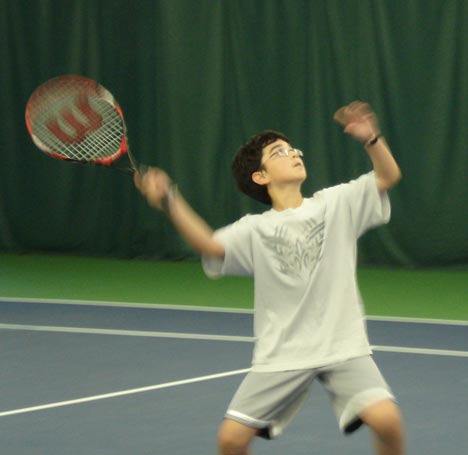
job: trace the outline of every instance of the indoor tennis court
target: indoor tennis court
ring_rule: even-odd
[[[250,302],[251,284],[248,279],[232,278],[207,283],[197,262],[175,263],[25,255],[3,255],[1,286],[6,294],[0,298],[2,354],[2,364],[7,366],[2,373],[0,427],[8,453],[63,453],[64,446],[72,453],[214,453],[214,434],[228,402],[250,365],[253,342],[251,307],[234,304]],[[467,445],[464,414],[468,372],[468,324],[466,320],[466,273],[462,270],[398,271],[362,268],[360,280],[364,299],[372,310],[368,319],[368,329],[376,360],[401,403],[408,430],[408,452],[459,454],[459,448]],[[309,454],[318,443],[332,453],[360,454],[370,450],[368,430],[364,429],[349,437],[341,436],[323,388],[315,383],[310,397],[290,428],[276,441],[258,441],[253,445],[256,453],[284,453],[294,447],[294,454]],[[385,311],[388,301],[379,301],[383,283],[399,283],[388,287],[383,295],[395,302],[409,301],[390,316]],[[135,278],[122,294],[116,282],[124,271]],[[97,273],[100,269],[111,272],[104,281]],[[152,277],[165,277],[161,283],[152,282]],[[449,319],[442,318],[441,306]],[[47,280],[52,274],[57,280]],[[174,283],[168,276],[177,277]]]
[[[0,89],[0,349],[0,451],[8,455],[217,454],[217,432],[233,395],[252,367],[252,352],[260,346],[259,327],[270,315],[271,331],[295,333],[281,315],[281,296],[306,288],[299,315],[316,315],[310,326],[321,328],[325,346],[338,326],[323,321],[351,321],[344,303],[363,312],[374,360],[395,396],[402,413],[407,454],[458,455],[468,450],[468,267],[467,190],[468,8],[465,0],[224,0],[104,0],[36,1],[0,0],[1,54]],[[252,454],[373,454],[372,432],[366,425],[350,436],[341,433],[326,390],[315,380],[305,403],[279,439],[253,439]],[[209,280],[202,267],[199,250],[221,257],[233,276]],[[325,306],[314,290],[323,284],[340,304]],[[249,237],[222,236],[243,233],[235,221],[251,223]],[[293,334],[277,346],[287,346],[300,335]],[[308,313],[307,302],[319,310]],[[262,416],[245,416],[260,423]],[[268,269],[269,282],[260,281]],[[278,372],[300,369],[281,367]]]
[[[63,453],[64,447],[71,453],[212,453],[214,432],[226,403],[226,397],[232,394],[249,366],[252,344],[251,313],[103,306],[91,306],[8,301],[1,302],[2,316],[2,364],[8,366],[2,375],[2,405],[0,426],[4,439],[3,446],[11,453]],[[410,429],[408,448],[412,452],[457,454],[467,443],[464,420],[468,351],[468,325],[449,321],[440,323],[388,321],[368,321],[376,359],[391,382],[404,410],[406,424]],[[285,434],[275,442],[261,441],[254,444],[257,453],[283,454],[294,446],[294,454],[308,454],[318,443],[333,453],[365,454],[369,444],[365,429],[353,437],[341,438],[323,390],[315,384],[306,406]]]

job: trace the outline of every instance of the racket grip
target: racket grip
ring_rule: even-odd
[[[135,172],[137,172],[142,175],[146,173],[148,171],[149,167],[148,165],[142,164],[138,164],[138,165],[135,170]]]

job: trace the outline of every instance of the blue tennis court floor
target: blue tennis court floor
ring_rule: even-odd
[[[216,432],[227,405],[250,365],[252,346],[252,314],[245,312],[204,311],[157,308],[3,301],[0,305],[0,428],[2,452],[9,455],[44,454],[100,455],[143,454],[203,455],[216,453]],[[367,325],[376,361],[400,402],[408,434],[408,454],[457,455],[468,451],[468,421],[466,415],[468,400],[468,323],[370,319]],[[256,440],[253,454],[373,454],[368,432],[365,428],[350,436],[341,435],[324,390],[316,383],[305,406],[280,438],[274,441]]]

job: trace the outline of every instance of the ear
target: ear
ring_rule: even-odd
[[[263,170],[261,171],[257,171],[253,173],[252,173],[251,177],[254,182],[259,185],[266,185],[268,184],[270,180],[267,174]]]

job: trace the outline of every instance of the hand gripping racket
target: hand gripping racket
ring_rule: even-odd
[[[129,162],[125,167],[121,161],[117,168],[131,173],[143,170],[136,162],[129,149],[124,118],[122,109],[109,91],[92,79],[76,75],[63,75],[49,80],[38,87],[31,95],[26,106],[25,118],[28,131],[35,145],[49,156],[53,158],[75,162],[107,166],[111,166],[126,154]]]

